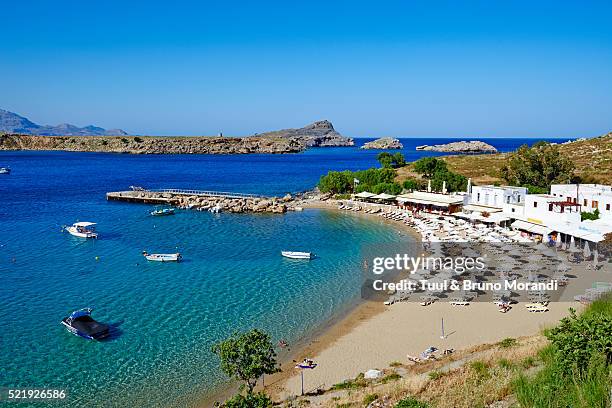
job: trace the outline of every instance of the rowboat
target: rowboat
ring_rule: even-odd
[[[295,259],[311,259],[312,257],[312,253],[308,252],[287,251],[281,251],[281,255],[288,258]]]
[[[98,236],[97,232],[95,231],[95,227],[96,223],[90,222],[78,222],[70,226],[65,228],[67,232],[74,236],[81,238],[97,238]]]
[[[179,253],[165,254],[150,254],[145,251],[143,251],[143,255],[146,259],[150,261],[161,262],[179,262],[182,258],[181,254]]]

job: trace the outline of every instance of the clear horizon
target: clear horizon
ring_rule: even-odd
[[[45,126],[66,123],[124,129],[134,135],[213,135],[244,136],[271,130],[302,127],[317,120],[328,119],[341,134],[351,137],[444,138],[573,138],[598,136],[612,131],[612,77],[608,74],[612,61],[612,4],[596,1],[564,3],[545,1],[536,3],[440,2],[434,7],[425,3],[392,1],[379,8],[368,2],[294,3],[271,1],[264,3],[235,2],[231,5],[203,2],[185,2],[173,7],[161,2],[50,3],[42,2],[8,3],[3,8],[4,41],[0,47],[4,58],[0,68],[0,106]]]

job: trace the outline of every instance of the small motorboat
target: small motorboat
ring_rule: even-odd
[[[68,331],[80,337],[91,340],[104,338],[109,335],[109,326],[105,324],[95,321],[91,316],[93,309],[89,308],[85,308],[79,310],[73,311],[69,316],[62,319],[61,324],[65,326]]]
[[[95,231],[95,227],[96,223],[90,222],[76,222],[72,226],[66,227],[66,231],[68,231],[71,235],[82,238],[97,238],[98,236],[97,232]]]
[[[170,207],[171,208],[162,208],[154,210],[150,212],[150,215],[155,216],[161,216],[174,215],[175,213],[175,209]]]
[[[149,254],[148,252],[144,251],[143,250],[143,255],[146,259],[150,261],[161,262],[179,262],[182,258],[181,254],[179,253],[167,254]]]
[[[0,174],[10,174],[11,170],[9,167],[0,167]]]
[[[312,253],[308,252],[287,251],[281,251],[281,255],[288,258],[295,259],[312,259]]]

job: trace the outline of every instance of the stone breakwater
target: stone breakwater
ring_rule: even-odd
[[[53,150],[83,152],[101,152],[139,154],[212,154],[295,153],[303,151],[306,147],[304,143],[295,139],[250,137],[246,138],[228,137],[163,137],[141,136],[40,136],[13,134],[0,135],[0,150]]]
[[[177,193],[146,191],[124,191],[122,192],[113,192],[107,193],[107,200],[112,201],[118,201],[135,202],[151,204],[163,204],[172,205],[180,208],[204,211],[226,212],[233,213],[273,213],[280,214],[290,211],[298,211],[302,209],[297,205],[298,201],[296,198],[288,194],[282,198],[276,197],[240,197],[228,195],[222,196],[199,194]]]

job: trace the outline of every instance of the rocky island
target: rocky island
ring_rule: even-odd
[[[487,143],[480,141],[460,141],[445,144],[435,145],[427,145],[417,146],[415,150],[421,150],[443,152],[470,153],[497,153],[497,149],[493,146]]]
[[[376,149],[378,150],[391,149],[393,150],[402,149],[403,147],[402,143],[396,138],[384,137],[385,138],[380,138],[370,142],[365,143],[364,145],[359,148],[364,149]]]
[[[334,129],[332,123],[326,120],[318,121],[299,129],[286,129],[257,134],[252,137],[282,139],[296,139],[303,143],[306,147],[337,147],[354,146],[354,139],[343,136]]]

